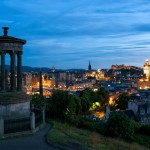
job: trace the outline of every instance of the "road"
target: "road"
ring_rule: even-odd
[[[9,139],[0,140],[0,150],[57,150],[49,145],[48,144],[45,139],[45,136],[49,129],[50,129],[50,125],[47,124],[45,128],[38,132],[34,134],[26,136],[20,137]]]

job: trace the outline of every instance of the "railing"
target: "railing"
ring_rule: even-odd
[[[26,118],[10,119],[4,120],[4,134],[13,133],[26,131],[31,130],[30,119],[30,117],[28,117]]]
[[[35,110],[31,111],[30,116],[21,118],[12,118],[14,119],[10,118],[4,119],[5,118],[0,118],[0,138],[5,138],[5,134],[7,134],[7,136],[11,135],[13,132],[13,134],[17,133],[17,134],[21,132],[29,131],[34,133],[35,132],[40,129],[38,128],[43,126],[40,126],[45,124],[45,111],[44,109],[42,110]]]

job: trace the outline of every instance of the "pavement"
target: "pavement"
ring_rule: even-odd
[[[13,138],[0,140],[0,150],[59,150],[49,145],[46,141],[46,140],[45,136],[51,127],[48,123],[45,128],[31,135],[25,135],[27,136]]]

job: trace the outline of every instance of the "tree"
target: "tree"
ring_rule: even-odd
[[[116,100],[116,108],[122,110],[123,110],[127,109],[128,105],[128,101],[130,100],[130,95],[127,93],[123,93],[120,95],[119,96]]]
[[[36,94],[32,95],[31,105],[32,104],[33,104],[35,108],[40,109],[45,106],[46,106],[46,102],[45,98],[41,95],[37,94]]]
[[[79,98],[81,99],[82,112],[84,113],[88,112],[91,106],[91,103],[89,99],[90,98],[84,97]]]
[[[109,92],[103,87],[102,87],[97,91],[96,92],[88,88],[82,91],[79,96],[81,100],[82,109],[82,113],[83,111],[84,113],[90,111],[88,110],[92,111],[95,111],[96,109],[96,111],[101,109],[102,110],[104,109],[105,105],[109,103]]]
[[[109,103],[109,92],[103,87],[102,87],[98,90],[98,94],[101,98],[100,102],[101,106],[103,106]]]
[[[111,114],[107,122],[107,135],[114,137],[116,137],[126,139],[132,139],[134,132],[134,126],[132,122],[126,115],[120,112],[113,112],[115,113]]]
[[[88,88],[86,89],[81,92],[79,96],[81,100],[82,109],[82,113],[83,111],[84,113],[89,111],[90,108],[92,108],[94,102],[95,104],[100,102],[102,98],[98,93],[99,92],[94,92],[94,91]]]
[[[62,91],[56,90],[52,95],[51,99],[49,101],[49,115],[54,118],[60,119],[60,120],[64,121],[69,118],[71,118],[75,116],[77,111],[76,112],[77,107],[76,100],[74,97],[74,96],[71,95],[67,92],[66,91]]]
[[[81,115],[82,107],[81,103],[81,99],[79,97],[75,96],[73,97],[76,104],[76,109],[75,114],[77,115]]]
[[[90,100],[91,103],[99,101],[99,97],[98,93],[93,91],[92,89],[87,88],[81,92],[79,96],[80,97],[85,97]]]

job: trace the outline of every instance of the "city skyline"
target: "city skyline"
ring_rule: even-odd
[[[23,65],[25,66],[40,67],[47,67],[51,68],[53,65],[59,69],[80,68],[87,69],[89,60],[91,61],[92,68],[110,68],[112,64],[118,64],[133,65],[142,67],[146,58],[150,58],[150,23],[149,19],[150,11],[150,4],[148,0],[135,0],[131,2],[130,0],[121,0],[117,2],[114,0],[96,0],[92,1],[88,0],[80,0],[79,2],[72,0],[58,0],[54,1],[50,0],[46,0],[42,1],[38,0],[36,2],[32,0],[21,1],[17,0],[7,0],[9,1],[2,0],[0,3],[1,14],[0,23],[1,27],[6,26],[10,27],[8,35],[20,38],[27,40],[27,43],[24,48]],[[1,29],[0,35],[3,34]],[[7,61],[9,58],[6,58],[6,63]]]

